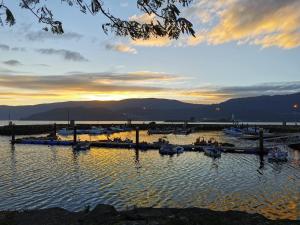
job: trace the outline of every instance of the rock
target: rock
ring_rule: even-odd
[[[220,212],[207,209],[193,208],[178,209],[166,208],[139,208],[127,211],[117,212],[113,206],[105,205],[99,205],[94,209],[88,213],[82,212],[77,212],[73,213],[63,209],[57,208],[19,212],[0,212],[0,225],[300,225],[300,221],[278,220],[270,220],[258,214],[251,214],[243,212],[234,211]]]
[[[110,222],[116,221],[118,218],[118,213],[114,207],[109,205],[101,204],[99,204],[90,212],[83,218],[83,224],[106,224]]]

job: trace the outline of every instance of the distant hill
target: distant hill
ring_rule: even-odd
[[[233,114],[235,118],[244,121],[300,121],[300,109],[293,107],[296,103],[300,105],[300,93],[288,95],[264,96],[232,99],[218,104],[205,105],[201,104],[192,104],[174,100],[149,98],[145,99],[129,99],[118,101],[88,101],[66,102],[45,104],[22,106],[0,106],[0,119],[7,120],[10,112],[11,119],[16,120],[20,119],[27,120],[67,120],[69,111],[70,119],[81,120],[125,120],[129,118],[133,120],[188,120],[192,118],[199,120],[211,120],[230,119]]]

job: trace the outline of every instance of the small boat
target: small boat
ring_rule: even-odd
[[[215,158],[221,157],[221,152],[220,148],[213,146],[205,146],[207,147],[203,147],[204,153],[205,155]]]
[[[284,151],[283,147],[281,146],[276,146],[269,150],[268,157],[268,161],[283,162],[289,161],[288,160],[288,152]]]
[[[147,133],[149,134],[147,135],[160,134],[170,134],[174,131],[171,129],[166,129],[162,130],[158,129],[149,129]]]
[[[169,144],[164,144],[160,147],[159,152],[160,154],[165,155],[172,155],[177,153],[178,152],[174,149],[173,145]]]
[[[94,135],[98,135],[106,133],[106,129],[102,128],[97,128],[99,127],[92,126],[92,128],[88,130],[86,130],[86,133],[89,134]]]
[[[243,135],[243,130],[238,128],[232,127],[228,128],[223,129],[223,132],[228,135],[233,136],[238,136],[236,137],[241,136]]]
[[[178,154],[183,153],[184,152],[184,148],[181,146],[175,146],[174,148],[173,146],[173,151],[177,153]]]
[[[82,151],[89,150],[90,148],[90,144],[86,142],[79,142],[74,145],[73,146],[73,150],[76,151]]]
[[[72,130],[70,130],[66,128],[63,128],[59,130],[58,133],[60,135],[65,136],[72,135],[74,131]]]
[[[178,130],[174,130],[173,133],[173,134],[178,135],[187,135],[191,133],[191,130],[189,129],[176,129]]]

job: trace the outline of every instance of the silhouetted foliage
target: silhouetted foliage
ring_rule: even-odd
[[[168,37],[171,39],[176,39],[183,33],[195,36],[192,23],[185,18],[180,17],[180,8],[187,7],[194,0],[137,0],[137,8],[141,11],[149,15],[155,14],[155,19],[149,23],[143,23],[131,20],[123,20],[111,14],[108,9],[104,9],[104,0],[59,0],[63,3],[67,3],[67,6],[73,7],[78,7],[81,12],[85,14],[89,13],[93,15],[100,14],[104,15],[108,20],[108,22],[103,24],[102,27],[105,33],[112,32],[118,36],[128,36],[133,39],[148,39],[152,37]],[[60,34],[64,33],[62,22],[55,19],[52,12],[47,5],[47,0],[19,0],[20,7],[28,10],[37,18],[39,23],[45,24],[44,30],[47,31],[51,30],[53,33]],[[15,24],[15,19],[12,12],[5,4],[5,0],[1,0],[0,3],[0,23],[3,25],[7,24],[7,25],[11,26]],[[5,24],[3,21],[4,18]]]

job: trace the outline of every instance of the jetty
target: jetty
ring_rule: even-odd
[[[127,143],[123,142],[103,141],[84,141],[84,143],[88,143],[91,147],[106,148],[129,149],[150,150],[159,150],[162,145],[157,143]],[[71,141],[57,140],[52,140],[32,139],[28,138],[22,139],[23,138],[14,140],[14,144],[40,145],[55,146],[73,146],[75,142]],[[259,154],[259,147],[222,147],[224,153],[229,153],[252,154]],[[188,145],[180,145],[186,151],[202,152],[205,145],[195,145],[192,144]],[[80,143],[79,141],[76,143]]]

